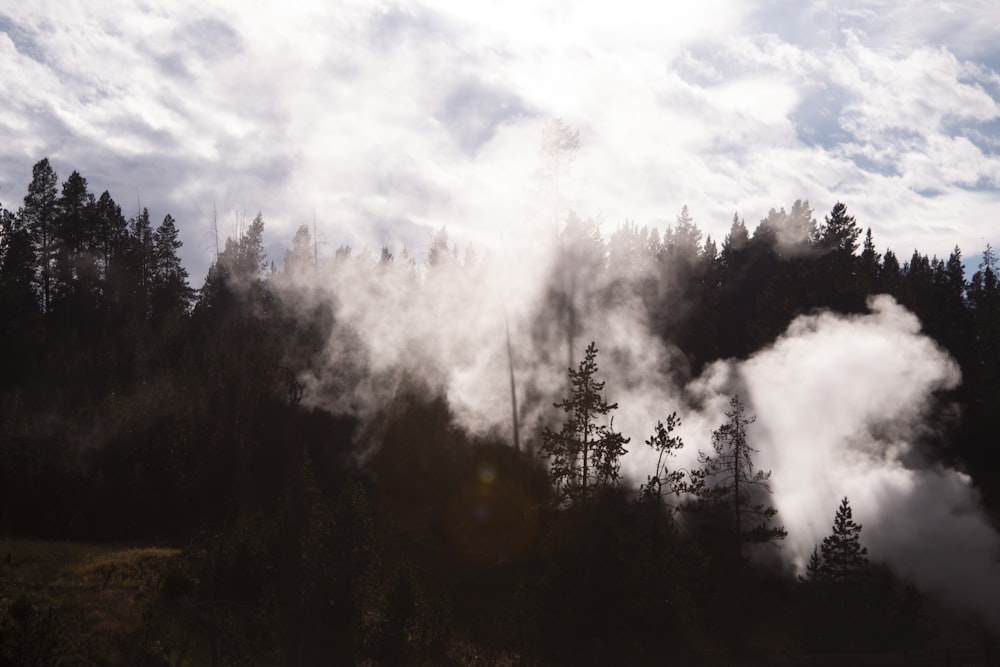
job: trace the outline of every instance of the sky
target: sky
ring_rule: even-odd
[[[338,246],[407,248],[420,259],[441,226],[462,247],[488,248],[545,233],[554,222],[541,185],[547,164],[541,141],[546,122],[556,117],[580,133],[580,147],[562,164],[555,208],[600,220],[606,235],[626,219],[663,230],[686,204],[701,230],[720,242],[737,210],[751,228],[773,207],[789,207],[797,199],[809,200],[819,221],[840,200],[874,236],[878,249],[892,248],[904,261],[914,250],[944,257],[958,244],[973,271],[987,242],[999,244],[1000,189],[1000,4],[993,0],[956,2],[704,0],[695,3],[599,2],[313,2],[281,3],[208,1],[0,2],[0,202],[9,209],[21,204],[34,162],[47,156],[62,179],[77,169],[97,195],[107,188],[128,216],[147,206],[155,223],[169,212],[178,222],[193,286],[199,287],[214,251],[213,207],[223,236],[262,211],[268,253],[278,264],[297,227],[316,222],[321,254],[332,255]]]

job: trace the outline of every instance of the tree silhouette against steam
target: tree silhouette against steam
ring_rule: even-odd
[[[588,346],[577,370],[569,369],[571,397],[554,404],[569,416],[559,432],[546,428],[543,432],[542,456],[550,461],[550,476],[562,501],[575,504],[589,496],[595,488],[604,488],[616,485],[619,480],[620,458],[626,452],[624,445],[630,440],[613,429],[613,418],[606,424],[598,423],[598,419],[618,408],[617,403],[609,404],[602,395],[605,383],[594,380],[598,370],[596,362],[597,348],[593,341]]]

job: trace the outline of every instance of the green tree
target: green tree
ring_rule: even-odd
[[[595,380],[598,369],[596,362],[597,348],[593,342],[588,346],[577,370],[568,369],[572,396],[553,405],[563,410],[568,416],[559,432],[544,428],[541,455],[550,461],[550,475],[561,500],[575,504],[587,498],[594,490],[617,485],[619,480],[620,458],[626,451],[624,446],[629,440],[613,430],[613,418],[606,424],[598,422],[618,407],[617,403],[609,404],[603,397],[604,383]]]
[[[772,526],[771,521],[777,513],[777,509],[762,501],[762,497],[770,494],[770,471],[755,470],[753,456],[757,451],[750,446],[747,437],[747,427],[755,422],[756,416],[746,416],[740,397],[734,396],[730,401],[731,410],[725,413],[728,420],[712,433],[714,455],[699,452],[700,470],[693,474],[699,482],[694,490],[702,499],[726,509],[731,523],[730,530],[736,544],[735,551],[740,554],[745,543],[770,543],[784,538],[788,533],[780,526]]]

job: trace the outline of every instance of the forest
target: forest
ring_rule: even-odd
[[[919,329],[961,373],[933,390],[904,433],[922,470],[952,470],[968,483],[970,511],[980,515],[994,583],[1000,579],[996,535],[1000,510],[1000,466],[996,422],[1000,409],[1000,288],[996,253],[988,244],[968,267],[959,247],[944,259],[877,248],[875,235],[839,202],[818,216],[805,200],[769,212],[755,227],[736,214],[724,239],[705,238],[685,206],[663,231],[622,222],[605,240],[596,221],[569,213],[538,242],[552,252],[512,260],[497,252],[456,246],[442,227],[423,253],[388,247],[319,254],[315,229],[300,227],[281,258],[266,256],[262,213],[218,244],[213,263],[197,289],[181,261],[178,223],[168,214],[158,223],[145,208],[128,217],[107,191],[97,196],[76,170],[62,182],[46,158],[36,163],[24,201],[0,216],[0,560],[0,664],[259,665],[842,664],[837,656],[936,656],[921,664],[945,664],[945,651],[973,650],[985,665],[1000,659],[1000,607],[947,599],[878,552],[879,535],[846,491],[810,521],[824,531],[799,567],[788,555],[796,535],[783,516],[759,427],[769,416],[738,381],[724,386],[710,409],[688,389],[724,360],[746,361],[777,345],[793,322],[866,321],[876,295],[886,295],[919,320]],[[97,630],[88,598],[74,608],[19,577],[29,558],[16,550],[27,543],[161,547],[171,554],[144,565],[128,604],[133,621]],[[92,599],[126,583],[124,565],[102,569]],[[676,404],[636,405],[656,385]]]

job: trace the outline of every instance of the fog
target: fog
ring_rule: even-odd
[[[649,270],[640,256],[608,266],[597,222],[571,216],[559,240],[542,231],[525,238],[499,236],[497,245],[478,252],[461,251],[440,231],[430,246],[428,265],[399,253],[391,262],[378,262],[370,253],[342,254],[319,271],[288,272],[276,284],[304,314],[319,306],[330,307],[335,321],[321,357],[301,376],[308,405],[362,419],[359,454],[378,444],[378,430],[402,389],[445,397],[456,421],[471,434],[499,437],[513,444],[510,369],[514,372],[521,443],[536,444],[539,427],[561,418],[552,404],[566,396],[567,368],[578,360],[588,342],[597,341],[600,372],[609,402],[617,402],[613,425],[631,439],[621,470],[629,485],[636,486],[652,473],[657,455],[643,444],[658,420],[677,410],[685,446],[671,467],[694,467],[699,449],[709,451],[712,431],[723,422],[730,395],[738,393],[757,420],[748,431],[759,468],[772,471],[773,504],[788,534],[777,554],[800,573],[812,549],[829,533],[840,498],[848,496],[870,554],[945,603],[1000,622],[995,600],[1000,599],[1000,539],[982,512],[969,476],[928,459],[922,445],[937,433],[939,416],[949,412],[938,396],[962,381],[957,364],[922,331],[919,320],[887,295],[871,297],[868,314],[847,316],[822,312],[797,317],[777,340],[743,360],[717,360],[693,378],[682,354],[653,333],[637,286]],[[659,283],[683,282],[669,272],[657,274]],[[699,305],[678,303],[679,310]]]

